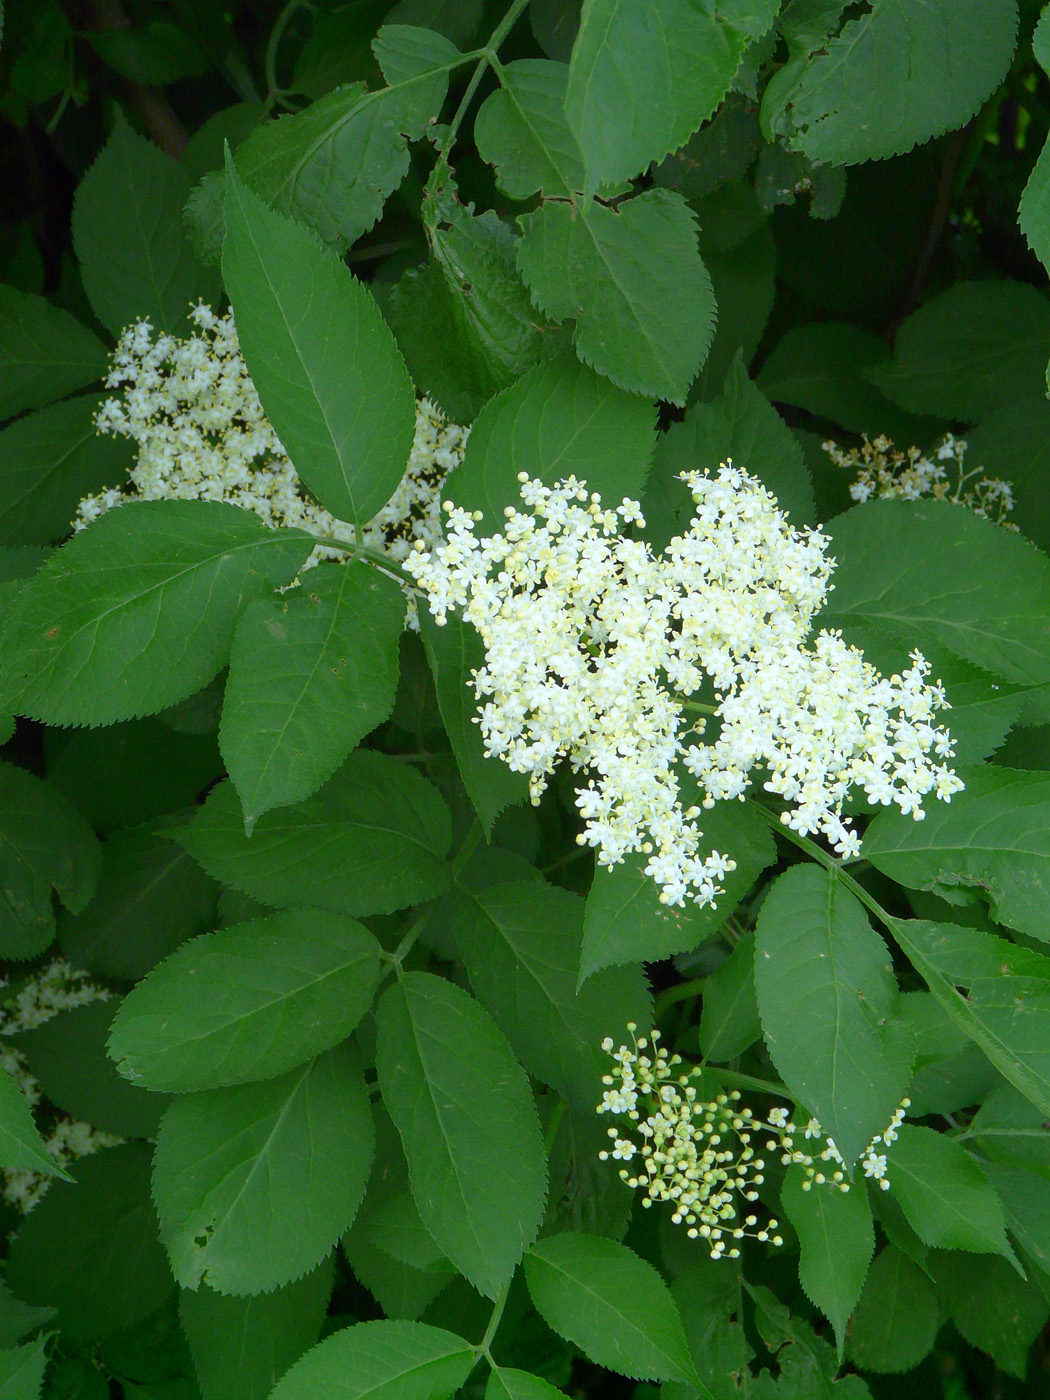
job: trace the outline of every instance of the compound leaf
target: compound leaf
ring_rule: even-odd
[[[929,1128],[906,1124],[898,1129],[896,1141],[885,1149],[888,1160],[887,1177],[910,1225],[928,1246],[999,1254],[1012,1261],[1014,1257],[1006,1236],[1002,1208],[994,1189],[977,1161],[957,1142]]]
[[[1,679],[4,707],[51,724],[108,724],[159,710],[201,690],[226,661],[238,613],[246,601],[271,586],[290,583],[313,547],[310,537],[294,530],[272,530],[252,513],[222,502],[169,500],[133,503],[106,513],[53,555],[21,592],[4,623]]]
[[[537,1116],[527,1079],[495,1022],[465,991],[430,973],[412,972],[386,991],[378,1005],[377,1069],[383,1097],[404,1144],[413,1195],[421,1220],[441,1250],[480,1292],[495,1298],[540,1229],[548,1180]]]
[[[275,1080],[182,1096],[165,1112],[157,1142],[152,1185],[163,1239],[178,1284],[193,1289],[203,1282],[224,1294],[258,1294],[290,1283],[318,1265],[352,1220],[364,1191],[373,1153],[374,1132],[361,1067],[350,1047],[344,1046]]]
[[[399,638],[404,626],[406,602],[398,583],[365,563],[320,565],[310,572],[300,589],[280,596],[256,599],[245,610],[235,631],[224,697],[220,744],[228,772],[241,801],[249,828],[261,813],[309,797],[330,776],[363,737],[391,714],[397,687]]]
[[[467,1341],[447,1331],[419,1322],[387,1319],[360,1323],[337,1331],[309,1351],[286,1373],[269,1400],[357,1400],[445,1400],[460,1388],[474,1366],[476,1353]]]
[[[148,1089],[187,1092],[267,1079],[305,1062],[347,1038],[370,1006],[380,972],[379,947],[373,935],[355,921],[327,910],[298,908],[215,931],[184,944],[133,989],[118,1012],[109,1041],[109,1052],[123,1075]]]

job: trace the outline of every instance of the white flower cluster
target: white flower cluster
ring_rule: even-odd
[[[928,497],[967,507],[979,515],[1012,530],[1018,528],[1006,519],[1014,504],[1012,489],[1007,481],[980,476],[981,467],[964,470],[967,442],[948,433],[929,457],[914,445],[903,451],[895,449],[891,440],[882,434],[870,442],[865,436],[862,447],[844,450],[832,441],[823,442],[823,449],[837,466],[859,473],[849,489],[852,500],[862,503],[873,498],[915,500]]]
[[[120,398],[108,398],[95,418],[98,431],[132,438],[139,448],[127,490],[108,489],[81,501],[74,528],[82,529],[104,511],[131,500],[180,499],[226,501],[252,511],[272,527],[298,527],[319,535],[352,540],[354,530],[310,499],[264,413],[238,344],[232,313],[220,316],[202,302],[189,312],[196,331],[186,338],[154,334],[149,321],[140,321],[124,330],[114,354],[106,387],[122,390]],[[416,539],[432,544],[441,537],[440,488],[449,471],[462,460],[467,430],[446,422],[429,399],[418,402],[415,437],[405,475],[390,501],[363,529],[361,543],[402,561]],[[306,567],[325,558],[345,559],[346,551],[318,546]]]
[[[473,674],[485,749],[528,777],[535,802],[560,759],[591,775],[575,799],[585,826],[577,840],[597,848],[599,864],[612,865],[640,850],[666,904],[714,904],[731,858],[701,851],[700,806],[682,807],[678,763],[700,783],[703,807],[746,796],[754,769],[765,768],[765,789],[795,805],[781,819],[798,833],[824,833],[843,857],[857,854],[860,842],[841,815],[850,788],[860,786],[871,800],[922,817],[921,800],[932,792],[945,801],[963,786],[952,771],[928,756],[950,757],[951,739],[932,719],[947,703],[941,687],[925,684],[930,669],[917,651],[905,673],[885,679],[834,631],[810,637],[812,617],[824,601],[833,564],[818,531],[795,531],[759,481],[727,463],[715,475],[685,473],[696,511],[688,530],[658,555],[622,528],[645,524],[636,501],[609,510],[574,476],[549,488],[520,474],[523,511],[508,507],[503,532],[478,539],[475,516],[447,502],[448,541],[432,549],[421,540],[404,565],[426,594],[439,625],[456,609],[476,628],[485,645],[485,665]],[[688,699],[710,683],[718,704],[705,706]],[[703,742],[704,711],[717,721],[711,742]]]
[[[0,1038],[35,1028],[63,1011],[95,1001],[109,999],[109,991],[91,983],[86,974],[71,968],[63,959],[57,959],[40,971],[31,975],[5,998],[0,992]],[[119,1144],[123,1140],[65,1115],[58,1115],[43,1135],[45,1150],[62,1166],[107,1147]],[[7,1202],[25,1213],[38,1203],[50,1185],[52,1178],[28,1169],[10,1168],[3,1171],[2,1195]],[[39,1106],[42,1097],[39,1085],[30,1071],[23,1055],[12,1046],[0,1041],[0,1069],[12,1075],[31,1107]]]
[[[769,1151],[780,1150],[782,1165],[802,1165],[808,1178],[801,1184],[804,1191],[810,1190],[813,1184],[831,1183],[844,1192],[850,1189],[842,1169],[846,1165],[832,1137],[826,1137],[824,1146],[815,1156],[794,1146],[794,1138],[799,1131],[785,1108],[770,1110],[767,1122],[780,1133],[779,1142],[769,1141],[766,1145]],[[876,1180],[881,1189],[888,1190],[891,1184],[886,1175],[887,1158],[880,1148],[891,1145],[897,1138],[899,1128],[912,1101],[905,1096],[885,1130],[875,1136],[860,1158],[864,1177]],[[810,1117],[803,1131],[805,1140],[825,1137],[819,1121]],[[829,1176],[819,1168],[818,1162],[835,1163],[837,1169]]]
[[[601,1046],[615,1061],[613,1072],[602,1079],[608,1088],[596,1112],[625,1116],[630,1124],[624,1137],[616,1127],[608,1130],[614,1150],[599,1152],[599,1159],[640,1160],[640,1166],[620,1169],[619,1176],[629,1187],[643,1191],[642,1206],[664,1201],[673,1206],[673,1222],[686,1225],[689,1237],[705,1240],[712,1258],[739,1257],[739,1247],[726,1243],[749,1236],[781,1246],[775,1218],[761,1225],[755,1213],[740,1214],[740,1202],[750,1205],[760,1198],[756,1188],[764,1182],[764,1160],[756,1156],[751,1137],[763,1127],[748,1108],[739,1106],[739,1093],[720,1094],[712,1101],[701,1100],[690,1080],[699,1070],[675,1075],[682,1058],[659,1047],[659,1031],[653,1030],[648,1037],[636,1037],[636,1024],[627,1023],[634,1047],[613,1049],[613,1040],[606,1037]]]

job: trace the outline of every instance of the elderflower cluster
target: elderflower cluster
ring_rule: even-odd
[[[353,530],[310,498],[264,413],[240,349],[231,312],[220,316],[202,302],[190,310],[195,332],[185,338],[154,334],[149,321],[139,321],[124,331],[115,350],[106,386],[122,393],[105,401],[95,420],[99,432],[133,438],[138,448],[127,489],[107,489],[81,500],[73,528],[80,530],[108,509],[133,500],[179,499],[225,501],[252,511],[272,527],[298,527],[320,536],[352,538]],[[401,561],[417,539],[433,546],[441,537],[440,488],[447,474],[462,460],[467,430],[448,422],[428,399],[417,403],[415,436],[405,475],[388,504],[363,529],[361,543]],[[345,559],[346,551],[321,545],[313,551],[306,568],[325,559]]]
[[[109,1000],[110,992],[90,982],[86,974],[72,968],[63,959],[57,959],[6,994],[0,990],[0,1038],[38,1027],[61,1012],[98,1000]],[[45,1150],[62,1166],[107,1147],[119,1144],[123,1140],[65,1115],[56,1115],[42,1133]],[[2,1172],[2,1193],[5,1200],[24,1213],[33,1208],[47,1191],[52,1178],[29,1169],[9,1168]],[[31,1107],[37,1108],[43,1100],[40,1087],[21,1052],[0,1040],[0,1068],[12,1076]]]
[[[619,1168],[619,1177],[628,1187],[642,1191],[642,1205],[671,1204],[673,1224],[686,1224],[688,1237],[705,1240],[712,1258],[739,1257],[739,1247],[729,1242],[749,1237],[778,1246],[783,1243],[776,1218],[763,1223],[747,1208],[759,1199],[758,1187],[764,1183],[765,1159],[757,1155],[753,1140],[759,1133],[773,1131],[764,1148],[786,1166],[800,1166],[805,1173],[804,1192],[816,1185],[849,1192],[846,1165],[832,1138],[824,1136],[819,1122],[811,1117],[804,1130],[805,1140],[825,1138],[810,1151],[796,1145],[798,1130],[786,1108],[773,1108],[764,1123],[741,1103],[739,1091],[719,1094],[712,1100],[701,1099],[691,1080],[702,1073],[698,1067],[681,1073],[682,1057],[668,1052],[659,1044],[659,1030],[638,1038],[636,1023],[627,1023],[633,1046],[615,1048],[610,1036],[601,1043],[614,1062],[613,1072],[602,1077],[606,1088],[596,1112],[627,1118],[627,1126],[607,1129],[613,1148],[599,1152],[599,1158],[633,1164]],[[881,1190],[889,1189],[886,1155],[878,1150],[893,1143],[911,1100],[905,1098],[886,1129],[874,1138],[860,1160],[864,1176],[878,1181]]]
[[[833,563],[818,531],[794,531],[760,481],[727,463],[716,474],[684,473],[696,509],[689,528],[659,555],[623,531],[645,522],[634,500],[609,509],[574,476],[549,488],[520,474],[523,509],[507,508],[502,533],[478,539],[475,516],[447,502],[447,539],[434,549],[420,541],[405,562],[440,625],[454,609],[475,627],[485,645],[485,664],[472,674],[485,750],[528,776],[534,803],[560,760],[589,775],[575,799],[585,826],[577,841],[596,848],[599,863],[611,867],[639,850],[667,905],[714,904],[732,858],[702,849],[701,807],[681,801],[679,764],[699,782],[704,809],[721,800],[744,798],[756,769],[764,770],[764,788],[794,805],[780,819],[800,834],[823,833],[843,857],[857,854],[860,841],[841,814],[850,788],[861,787],[873,804],[896,805],[919,820],[924,795],[948,800],[963,784],[939,759],[952,756],[951,738],[933,719],[948,703],[918,651],[904,674],[883,677],[834,631],[810,636],[812,619],[825,599]],[[713,687],[716,705],[690,700],[703,687]]]
[[[767,1141],[767,1151],[780,1151],[782,1165],[801,1165],[807,1177],[802,1184],[803,1191],[809,1191],[813,1184],[832,1184],[845,1193],[851,1189],[842,1169],[846,1164],[832,1137],[825,1135],[818,1119],[810,1117],[803,1131],[805,1140],[824,1138],[824,1147],[818,1151],[815,1146],[812,1152],[801,1150],[793,1144],[799,1130],[790,1118],[786,1109],[770,1110],[767,1121],[780,1135],[778,1141]],[[885,1130],[873,1138],[859,1160],[864,1177],[876,1180],[881,1190],[889,1190],[891,1184],[886,1175],[887,1157],[879,1149],[896,1141],[899,1128],[912,1101],[905,1096]],[[820,1162],[837,1164],[830,1176],[819,1167]]]
[[[903,451],[895,449],[891,440],[882,434],[870,442],[865,436],[862,447],[844,450],[832,441],[823,442],[822,447],[836,465],[858,474],[849,489],[853,500],[862,503],[872,498],[913,500],[928,497],[967,507],[976,514],[1012,530],[1018,528],[1006,518],[1015,505],[1011,486],[1005,481],[980,475],[981,467],[964,470],[967,442],[948,433],[929,457],[914,445]]]
[[[689,1237],[705,1240],[712,1258],[739,1257],[739,1247],[728,1243],[748,1236],[780,1246],[776,1218],[763,1223],[746,1207],[758,1200],[765,1164],[752,1145],[752,1138],[762,1125],[748,1108],[739,1106],[740,1093],[719,1094],[713,1101],[702,1101],[690,1079],[700,1072],[674,1073],[683,1062],[677,1054],[669,1055],[659,1044],[659,1031],[637,1038],[635,1023],[627,1023],[634,1047],[621,1046],[614,1051],[612,1038],[606,1038],[601,1046],[615,1061],[612,1073],[602,1077],[608,1087],[596,1112],[627,1117],[627,1129],[609,1128],[614,1149],[598,1153],[600,1160],[615,1159],[638,1164],[618,1171],[626,1186],[643,1191],[642,1206],[664,1201],[673,1207],[672,1221],[686,1225]]]

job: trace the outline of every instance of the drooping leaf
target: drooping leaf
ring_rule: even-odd
[[[11,764],[0,762],[0,949],[5,958],[22,959],[34,957],[52,943],[56,926],[53,893],[57,893],[67,908],[75,912],[83,910],[94,893],[102,861],[99,843],[82,817],[54,786]]]
[[[476,995],[501,1027],[528,1071],[558,1090],[578,1112],[593,1111],[602,1096],[601,1077],[608,1069],[608,1060],[599,1047],[606,1036],[621,1037],[628,1020],[647,1025],[652,1006],[640,966],[609,969],[590,978],[577,993],[576,983],[583,929],[584,901],[577,895],[533,880],[498,885],[464,899],[454,918],[453,933]]]
[[[32,1029],[18,1033],[16,1044],[48,1101],[63,1112],[102,1131],[126,1137],[154,1138],[163,1112],[170,1102],[169,1095],[152,1093],[126,1082],[106,1055],[106,1041],[120,1001],[116,998],[90,1002],[64,1011]]]
[[[150,1089],[185,1092],[270,1079],[318,1055],[348,1037],[370,1006],[380,972],[379,944],[358,922],[324,909],[298,908],[209,933],[182,946],[132,990],[116,1016],[109,1042],[109,1053],[126,1079]]]
[[[245,1296],[287,1285],[318,1265],[350,1223],[363,1193],[372,1159],[373,1131],[365,1086],[356,1054],[345,1045],[312,1062],[268,1082],[200,1092],[178,1098],[163,1118],[155,1155],[153,1187],[162,1237],[178,1284],[195,1289],[202,1282],[223,1293]]]
[[[641,0],[587,0],[573,48],[565,104],[568,121],[578,141],[586,163],[588,195],[602,183],[629,178],[676,149],[713,114],[729,88],[748,42],[764,33],[772,23],[778,6],[770,0],[731,0],[699,5],[677,0],[654,7]]]
[[[927,638],[995,676],[1028,686],[1050,682],[1050,561],[1016,534],[999,528],[968,511],[941,501],[879,500],[848,511],[824,527],[832,540],[828,551],[837,559],[833,589],[819,623],[832,628],[863,622],[921,649]]]
[[[851,1359],[864,1368],[879,1373],[900,1373],[916,1367],[931,1350],[940,1322],[937,1294],[926,1273],[891,1243],[877,1256],[869,1272],[862,1295],[852,1320],[849,1350]]]
[[[377,1072],[386,1104],[402,1138],[415,1202],[424,1225],[450,1260],[482,1293],[495,1298],[538,1232],[546,1193],[546,1170],[536,1113],[524,1071],[518,1066],[502,1033],[484,1010],[462,990],[429,973],[410,973],[385,992],[378,1006]]]
[[[34,1207],[13,1239],[8,1262],[7,1280],[20,1298],[32,1304],[54,1306],[61,1331],[73,1344],[101,1339],[148,1316],[172,1293],[173,1280],[157,1235],[156,1218],[150,1196],[150,1149],[142,1143],[108,1148],[75,1164],[71,1182],[53,1182],[44,1198]]]
[[[683,198],[669,191],[653,188],[621,204],[616,211],[593,202],[580,211],[563,202],[548,202],[521,220],[523,234],[517,263],[538,307],[557,323],[571,317],[575,320],[574,340],[579,358],[626,390],[683,404],[691,381],[704,361],[714,331],[715,307],[709,275],[697,249],[694,216]]]
[[[1046,360],[1050,350],[1050,301],[1028,284],[1011,281],[961,281],[925,304],[903,322],[895,340],[893,360],[869,368],[865,373],[891,400],[909,411],[974,422],[1015,399],[1044,391]]]
[[[865,1190],[858,1182],[846,1193],[831,1185],[816,1183],[807,1190],[804,1185],[806,1179],[801,1167],[791,1167],[785,1177],[781,1198],[785,1214],[798,1234],[801,1248],[799,1275],[804,1292],[830,1319],[834,1328],[841,1358],[846,1338],[846,1324],[860,1297],[875,1248],[875,1238],[871,1212]]]
[[[133,503],[106,513],[54,554],[21,593],[4,626],[1,684],[4,705],[50,724],[107,724],[158,710],[200,690],[226,661],[237,615],[245,602],[270,586],[289,583],[309,554],[313,541],[299,531],[270,529],[254,514],[221,502],[169,500]]]
[[[550,1328],[579,1347],[590,1359],[612,1371],[638,1380],[680,1381],[703,1392],[704,1388],[695,1370],[680,1317],[672,1295],[655,1269],[626,1246],[597,1236],[569,1233],[544,1238],[525,1258],[525,1276],[533,1303]]]
[[[618,505],[625,496],[637,498],[642,492],[655,444],[655,409],[642,397],[627,394],[570,355],[558,358],[529,372],[485,405],[472,428],[462,464],[453,471],[441,489],[462,508],[486,514],[478,535],[502,528],[506,506],[521,506],[519,472],[549,484],[576,475],[592,491],[600,492],[607,507]]]
[[[966,123],[1004,79],[1015,47],[1018,20],[1016,0],[891,0],[868,7],[849,19],[830,39],[811,37],[813,52],[791,63],[768,88],[761,112],[766,128],[814,160],[838,165],[887,158]],[[846,6],[834,5],[830,10],[831,26]]]
[[[659,886],[643,872],[648,859],[643,855],[630,855],[613,868],[597,867],[587,900],[580,968],[581,979],[606,966],[639,961],[655,961],[695,948],[717,930],[763,870],[775,857],[775,848],[768,827],[752,809],[741,803],[725,802],[704,813],[700,824],[710,849],[725,853],[736,861],[736,868],[723,879],[725,894],[714,904],[702,908],[691,902],[682,907],[659,904]]]
[[[94,897],[78,915],[61,915],[57,929],[63,954],[75,965],[102,977],[131,981],[141,978],[185,938],[200,932],[214,914],[217,886],[189,855],[164,835],[165,827],[157,822],[115,833],[103,843],[101,869]]]
[[[239,342],[264,409],[302,480],[334,516],[361,526],[387,502],[404,474],[414,434],[415,404],[411,379],[370,292],[307,230],[266,206],[240,179],[230,157],[227,162],[226,238],[223,249],[223,278],[236,315]]]
[[[420,628],[442,718],[464,786],[488,838],[495,819],[504,808],[521,803],[529,796],[526,776],[513,771],[499,759],[486,754],[479,726],[472,721],[477,712],[477,702],[470,684],[472,670],[483,665],[484,647],[480,637],[470,624],[453,615],[447,616],[444,627],[439,627],[425,610],[421,610]]]
[[[905,1124],[898,1129],[897,1140],[886,1148],[888,1179],[909,1223],[926,1244],[941,1248],[969,1250],[978,1253],[997,1253],[1013,1261],[1014,1255],[1007,1241],[1001,1203],[983,1170],[959,1143],[929,1128]]]
[[[334,771],[364,736],[391,714],[397,686],[399,638],[404,626],[405,598],[397,582],[362,562],[322,566],[312,571],[300,590],[277,597],[256,599],[243,613],[233,640],[220,735],[222,754],[250,825],[263,812],[309,797]]]
[[[4,493],[0,507],[0,542],[6,545],[45,544],[68,536],[80,499],[108,487],[122,487],[131,455],[125,442],[96,433],[93,419],[101,401],[96,395],[85,395],[51,405],[0,430],[0,487]]]
[[[312,103],[304,112],[259,126],[238,150],[238,170],[248,186],[268,204],[313,229],[326,244],[341,252],[376,223],[387,196],[400,184],[410,165],[405,138],[417,138],[437,115],[444,98],[449,74],[460,59],[454,46],[432,30],[393,24],[381,29],[374,45],[390,86],[369,92],[358,82],[341,86]]]
[[[318,793],[298,804],[261,816],[250,837],[245,835],[239,800],[229,782],[216,788],[188,826],[181,828],[174,837],[212,876],[264,903],[279,906],[308,903],[352,915],[386,913],[440,894],[449,882],[444,857],[452,840],[449,813],[435,788],[407,765],[374,751],[358,750],[346,762]]]
[[[897,986],[888,948],[871,927],[861,904],[829,872],[810,864],[794,866],[774,881],[761,908],[756,929],[755,980],[758,1003],[770,1056],[791,1092],[816,1115],[848,1165],[854,1163],[874,1136],[886,1128],[904,1093],[910,1071],[911,1046],[888,1025],[897,1008]]]
[[[181,211],[190,189],[189,179],[179,166],[150,141],[136,133],[119,113],[111,136],[77,188],[72,211],[72,236],[84,287],[96,316],[109,331],[118,336],[126,326],[140,319],[149,320],[155,331],[175,331],[184,325],[191,302],[199,298],[212,300],[217,289],[215,276],[201,267],[194,256],[182,226]]]
[[[188,1341],[203,1400],[225,1400],[233,1393],[241,1400],[265,1400],[290,1365],[316,1343],[332,1290],[334,1270],[329,1258],[316,1269],[284,1287],[252,1297],[231,1297],[202,1286],[179,1293],[179,1320]]]
[[[43,406],[101,378],[106,369],[108,357],[106,348],[96,336],[68,312],[40,297],[10,286],[0,287],[0,419]]]
[[[469,1343],[447,1331],[418,1322],[381,1319],[343,1328],[315,1346],[288,1371],[271,1395],[271,1400],[352,1400],[446,1400],[464,1383],[474,1364],[476,1354]]]

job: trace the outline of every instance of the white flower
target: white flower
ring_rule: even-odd
[[[659,884],[664,904],[715,904],[733,860],[702,846],[701,806],[682,803],[679,765],[698,781],[704,806],[745,797],[755,770],[765,771],[765,787],[793,806],[781,818],[799,834],[823,833],[844,858],[857,854],[860,842],[841,812],[852,787],[919,817],[927,793],[947,801],[963,784],[929,753],[950,757],[951,738],[931,720],[947,704],[940,687],[927,685],[928,665],[917,652],[903,676],[883,677],[834,631],[810,637],[812,618],[824,601],[833,564],[818,531],[795,532],[761,483],[728,463],[714,476],[686,473],[695,508],[691,526],[658,556],[622,530],[641,521],[636,501],[610,510],[574,476],[550,488],[521,474],[522,511],[508,507],[502,532],[478,539],[475,516],[449,503],[447,541],[429,550],[421,540],[405,562],[440,625],[455,610],[476,628],[485,646],[485,662],[472,674],[485,750],[527,776],[534,802],[562,760],[583,776],[575,799],[584,825],[577,841],[596,848],[598,864],[614,866],[634,851],[646,855],[645,873]],[[717,705],[696,704],[690,699],[704,686],[713,687]],[[718,730],[707,737],[707,712]]]

